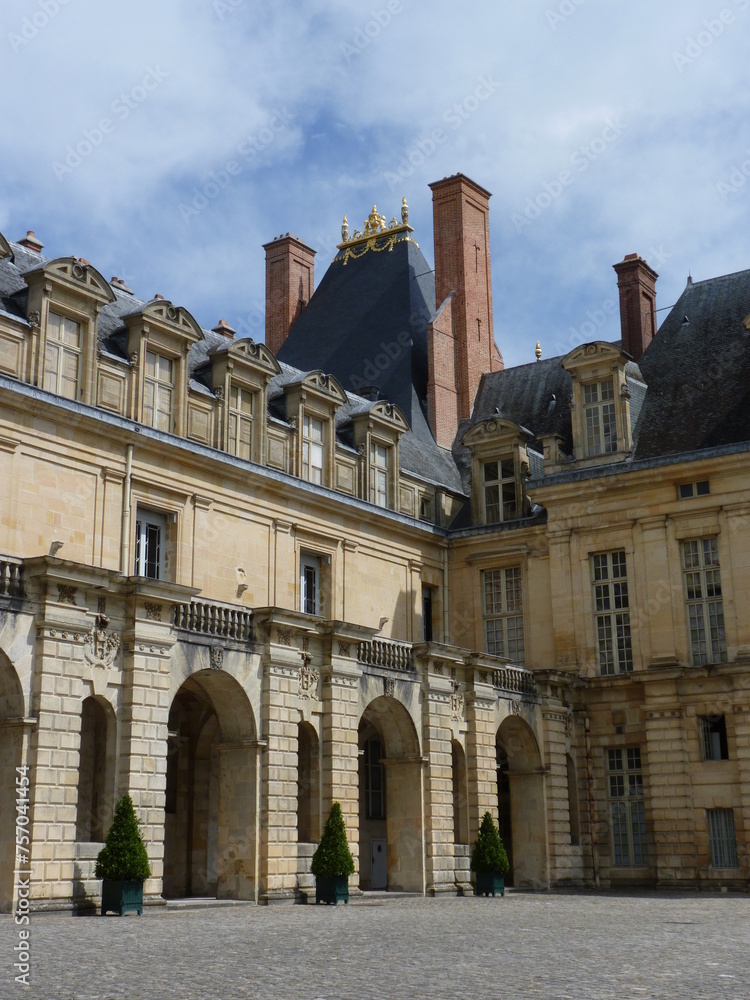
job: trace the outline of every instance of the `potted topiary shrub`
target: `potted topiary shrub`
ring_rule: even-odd
[[[336,905],[339,900],[349,903],[348,878],[355,870],[353,858],[348,846],[343,816],[339,802],[334,802],[327,820],[321,840],[312,858],[311,870],[316,879],[316,904],[323,903]]]
[[[141,915],[143,907],[143,882],[151,875],[148,858],[131,797],[125,794],[116,804],[114,818],[103,847],[97,858],[95,876],[103,879],[101,916],[112,910],[121,916],[128,911],[134,911]]]
[[[489,811],[484,814],[479,833],[472,850],[470,866],[472,871],[476,872],[476,895],[495,895],[497,891],[504,896],[504,877],[509,869],[508,858],[497,827]]]

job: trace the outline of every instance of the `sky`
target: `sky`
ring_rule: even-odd
[[[430,265],[434,262],[430,182],[461,171],[489,190],[495,338],[508,366],[532,362],[537,339],[545,357],[563,354],[582,341],[619,338],[615,262],[636,251],[658,272],[657,309],[673,305],[691,273],[694,281],[749,268],[750,116],[747,59],[750,0],[430,0],[127,0],[5,0],[0,9],[0,72],[3,78],[0,141],[0,232],[13,241],[33,229],[50,257],[84,256],[106,276],[120,276],[144,300],[159,292],[210,328],[222,317],[241,334],[263,340],[265,273],[263,243],[289,231],[316,250],[316,280],[319,284],[339,241],[343,214],[353,229],[361,227],[373,203],[389,218],[399,215],[402,196],[407,198],[414,235]]]

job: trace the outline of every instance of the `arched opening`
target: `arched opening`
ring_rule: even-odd
[[[511,865],[508,884],[539,886],[547,885],[547,859],[543,777],[540,754],[536,739],[529,725],[518,716],[508,716],[499,727],[496,740],[498,768],[498,803],[501,833]]]
[[[579,801],[576,767],[571,754],[566,754],[567,779],[571,844],[577,847],[580,843],[580,824]]]
[[[167,760],[164,882],[164,896],[215,896],[221,898],[249,899],[254,897],[256,873],[256,829],[257,752],[253,712],[245,692],[232,677],[222,672],[204,670],[194,674],[183,683],[173,700],[168,720],[169,740]]]
[[[16,778],[23,775],[15,770],[22,763],[22,726],[21,721],[24,716],[24,703],[22,689],[15,669],[5,654],[0,651],[0,791],[0,911],[7,912],[12,908],[15,860]]]
[[[299,843],[318,844],[321,835],[320,818],[320,777],[318,743],[318,736],[312,725],[303,721],[298,725],[298,767],[297,830]]]
[[[103,842],[113,818],[116,723],[113,709],[108,703],[90,695],[82,703],[79,761],[79,771],[76,838],[79,842]]]
[[[379,697],[370,703],[363,714],[359,728],[360,884],[363,889],[387,889],[405,891],[423,891],[423,847],[420,758],[416,730],[406,708],[392,698]]]
[[[467,779],[465,754],[463,748],[459,742],[452,740],[452,775],[453,799],[454,844],[465,845],[469,843],[467,797]]]

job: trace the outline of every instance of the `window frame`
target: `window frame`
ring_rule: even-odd
[[[229,386],[229,395],[227,411],[227,452],[242,460],[251,461],[253,457],[253,437],[257,390],[251,389],[232,380]],[[246,398],[251,406],[248,412],[239,407],[234,406],[235,392],[241,403]],[[245,443],[243,437],[243,430],[247,431]],[[246,450],[240,447],[246,443]]]
[[[699,730],[701,749],[701,759],[705,762],[711,762],[726,761],[730,759],[729,754],[728,737],[726,725],[726,716],[722,714],[699,716]]]
[[[638,868],[647,867],[649,863],[648,834],[645,816],[645,799],[643,781],[643,763],[639,746],[605,748],[605,778],[607,786],[608,819],[611,837],[611,864],[617,868]],[[618,761],[619,766],[613,767],[613,761]]]
[[[730,808],[708,808],[706,812],[710,864],[711,868],[724,870],[739,868],[737,849],[736,828],[734,820],[734,810]]]
[[[311,553],[301,553],[300,558],[299,583],[299,609],[302,613],[316,616],[320,616],[321,610],[322,557]],[[311,584],[313,589],[312,598],[309,592]]]
[[[481,464],[482,482],[482,503],[485,523],[489,524],[515,520],[519,519],[519,484],[517,464],[513,453],[506,453],[493,458],[484,459]],[[512,512],[506,512],[506,507],[512,502],[506,499],[506,488],[509,484],[513,487]],[[493,465],[497,467],[497,476],[488,479],[488,473]],[[491,502],[487,499],[491,491],[496,491],[497,498]],[[512,468],[512,473],[506,475],[503,467],[509,464]]]
[[[384,509],[389,509],[390,489],[390,482],[391,446],[378,439],[371,438],[370,442],[369,463],[369,485],[368,494],[370,503]],[[381,457],[384,459],[382,463],[376,460]]]
[[[165,551],[167,542],[167,517],[164,513],[145,507],[138,506],[136,510],[134,545],[134,575],[148,579],[159,581],[165,579],[166,567]],[[151,537],[153,541],[155,529],[157,549],[156,557],[149,557],[149,547],[154,542],[149,541],[149,529],[153,529]],[[155,566],[155,573],[145,573],[149,563]]]
[[[175,433],[176,389],[176,377],[179,360],[169,354],[162,353],[147,343],[144,349],[143,360],[143,388],[141,414],[143,424],[161,432],[170,433]],[[148,369],[150,356],[169,364],[170,381],[151,376]],[[160,426],[156,415],[166,412],[160,404],[162,394],[167,392],[167,387],[169,394],[168,427]],[[153,387],[153,403],[147,406],[147,393],[149,387]],[[151,412],[151,420],[147,419],[147,407]]]
[[[47,319],[42,380],[43,389],[68,399],[77,400],[81,392],[81,367],[84,350],[84,323],[79,319],[74,318],[64,310],[58,312],[56,308],[50,307],[47,312]],[[64,371],[65,358],[74,358],[76,366],[73,395],[63,391],[63,382],[66,378]],[[63,335],[67,323],[76,326],[78,342],[75,346],[65,343]],[[51,321],[53,317],[60,321],[59,328],[60,336],[53,339],[50,335],[52,328]],[[57,352],[57,361],[53,370],[49,365],[51,351]],[[49,375],[54,375],[54,388],[47,384]]]
[[[589,553],[589,572],[591,588],[595,646],[599,676],[616,676],[633,672],[633,648],[630,609],[630,588],[628,574],[628,554],[624,548]],[[606,576],[598,575],[603,564],[606,568]],[[616,569],[623,569],[625,573],[615,574]]]
[[[315,485],[324,485],[325,475],[326,447],[326,421],[321,415],[305,412],[302,417],[302,439],[301,478]],[[313,434],[313,430],[319,427],[320,437],[316,438]],[[319,464],[313,461],[313,455],[319,457]]]
[[[718,533],[703,536],[680,539],[680,556],[688,649],[691,665],[698,666],[728,662],[728,656],[718,543]],[[716,561],[706,562],[707,545]],[[711,659],[708,650],[709,642],[711,646]],[[688,560],[688,551],[692,554]],[[711,623],[715,615],[715,624]]]
[[[512,566],[492,567],[481,571],[481,597],[483,632],[483,644],[487,653],[506,659],[513,663],[524,665],[526,654],[524,609],[524,578],[521,564]],[[499,589],[491,602],[488,601],[489,589],[495,582],[499,583]],[[509,596],[512,589],[515,599],[509,606]],[[514,630],[512,637],[509,633],[511,624]]]
[[[382,762],[385,753],[383,741],[377,736],[365,738],[363,759],[364,771],[364,791],[366,820],[383,821],[387,820],[386,795],[386,769]],[[372,779],[375,774],[379,775],[380,788],[374,788]]]
[[[616,379],[614,375],[581,382],[581,396],[583,420],[584,446],[585,457],[589,458],[615,454],[619,447]],[[596,428],[591,427],[589,418],[595,415],[597,424]],[[612,394],[605,397],[601,392],[606,385]],[[596,399],[586,398],[595,387]],[[596,438],[593,448],[591,441]],[[605,409],[607,418],[605,422]]]

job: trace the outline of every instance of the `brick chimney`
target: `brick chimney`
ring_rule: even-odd
[[[494,341],[489,228],[489,192],[460,173],[432,184],[435,264],[436,302],[439,309],[453,292],[449,308],[444,310],[428,332],[428,360],[430,364],[428,395],[432,425],[440,444],[449,448],[460,420],[470,416],[482,373],[503,370],[503,361]],[[442,405],[448,404],[451,386],[457,391],[455,427],[453,424],[453,406],[449,406],[449,418],[442,411]],[[450,346],[453,347],[453,367],[450,371]]]
[[[274,355],[278,353],[291,328],[311,298],[314,288],[314,257],[316,252],[291,234],[287,233],[264,245],[266,259],[265,342]]]
[[[620,306],[622,348],[637,362],[656,334],[656,296],[655,285],[658,275],[637,253],[626,254],[622,262],[612,265],[617,274]]]
[[[25,237],[18,240],[18,244],[36,253],[40,254],[44,244],[35,237],[34,231],[28,231]]]

